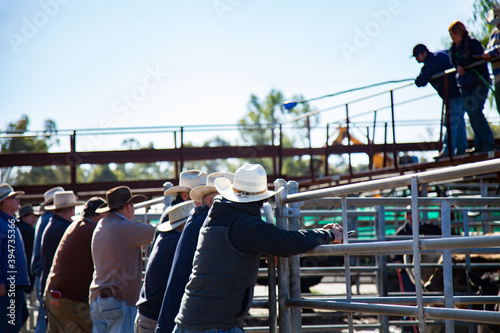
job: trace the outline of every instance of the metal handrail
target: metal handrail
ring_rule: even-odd
[[[367,181],[360,183],[344,185],[294,194],[286,196],[284,203],[290,203],[333,196],[343,196],[370,191],[410,185],[412,177],[418,177],[418,183],[428,183],[450,179],[456,179],[481,174],[491,173],[500,171],[500,159],[494,159],[492,160],[442,168],[437,170],[433,170],[382,179]]]

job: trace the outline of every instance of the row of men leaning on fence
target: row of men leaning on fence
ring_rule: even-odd
[[[36,327],[36,332],[218,332],[243,332],[243,321],[250,309],[261,255],[288,256],[302,253],[318,245],[343,242],[343,230],[339,224],[328,224],[321,229],[283,230],[261,220],[261,210],[265,202],[280,191],[268,191],[266,171],[259,164],[245,164],[234,173],[218,172],[209,174],[196,170],[185,171],[180,174],[179,185],[170,188],[163,194],[175,196],[170,207],[165,210],[157,226],[134,220],[134,204],[146,200],[145,195],[133,194],[126,185],[107,190],[106,200],[95,196],[86,202],[80,202],[74,193],[59,187],[46,192],[41,207],[45,213],[38,219],[31,265],[31,271],[40,302]],[[0,190],[1,273],[0,293],[0,332],[18,332],[26,319],[25,314],[24,288],[29,285],[28,268],[22,237],[14,224],[22,192],[16,191],[8,184],[1,184]],[[141,247],[153,242],[144,278]],[[75,206],[84,204],[83,215],[75,219]],[[10,313],[13,319],[5,322]],[[9,292],[11,283],[15,292]],[[11,243],[16,246],[11,252]]]

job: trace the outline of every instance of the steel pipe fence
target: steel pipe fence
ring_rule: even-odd
[[[500,159],[481,162],[406,175],[298,193],[296,183],[292,181],[287,183],[280,179],[275,182],[275,189],[286,187],[276,198],[276,225],[289,230],[297,230],[298,226],[294,221],[300,218],[302,211],[298,210],[296,204],[303,204],[312,200],[323,200],[336,201],[336,206],[340,203],[345,244],[319,246],[305,254],[314,256],[329,255],[343,255],[346,264],[345,271],[346,292],[345,301],[318,300],[300,299],[300,281],[295,275],[293,280],[283,281],[291,271],[300,273],[299,268],[293,268],[297,263],[296,258],[290,259],[280,258],[278,268],[280,279],[278,286],[278,295],[280,332],[301,332],[301,313],[290,311],[294,308],[307,308],[342,311],[348,313],[348,330],[353,333],[355,326],[352,314],[358,312],[375,314],[379,316],[379,324],[375,325],[382,332],[388,332],[389,315],[415,317],[421,332],[425,332],[428,319],[444,320],[445,332],[454,332],[454,323],[458,321],[463,322],[500,324],[500,312],[453,309],[455,304],[482,302],[499,302],[495,297],[461,299],[453,293],[451,256],[453,251],[469,253],[478,252],[485,248],[490,248],[499,254],[500,236],[468,236],[469,218],[464,213],[463,223],[466,237],[452,237],[450,232],[452,205],[500,205],[500,200],[496,198],[419,198],[419,185],[426,185],[451,179],[455,180],[487,173],[495,173],[500,171]],[[409,300],[404,298],[397,302],[388,304],[388,299],[366,303],[351,296],[350,269],[350,255],[375,254],[377,259],[378,276],[391,265],[385,262],[387,254],[396,252],[413,253],[416,289],[415,306],[401,306],[401,302]],[[384,220],[384,205],[407,205],[411,203],[412,216],[419,216],[419,206],[428,205],[439,205],[443,233],[440,239],[423,239],[419,237],[419,223],[412,224],[413,232],[411,240],[395,240],[387,242],[385,238],[385,225],[379,222]],[[420,269],[425,265],[420,263],[420,253],[431,250],[443,252],[444,295],[439,297],[439,303],[444,304],[446,308],[438,308],[426,306],[431,301],[423,292]],[[351,243],[347,236],[348,224],[348,207],[356,206],[355,201],[361,206],[377,205],[376,241],[370,242]],[[373,198],[365,201],[364,198],[347,198],[348,195],[391,188],[410,185],[411,197],[398,200],[391,198]],[[386,296],[385,283],[379,279],[377,284],[380,296]],[[470,268],[470,259],[466,263]],[[328,197],[341,197],[332,199]]]

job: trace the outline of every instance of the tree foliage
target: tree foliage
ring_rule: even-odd
[[[308,143],[308,120],[310,127],[314,127],[319,121],[318,115],[311,115],[309,119],[300,116],[313,111],[310,105],[306,102],[298,103],[297,107],[288,110],[282,107],[285,98],[281,91],[272,89],[262,100],[257,96],[252,94],[247,105],[248,111],[246,115],[239,120],[239,131],[244,146],[261,146],[279,144],[279,140],[284,147],[307,147]],[[284,176],[288,174],[300,176],[309,174],[309,158],[296,156],[291,158],[283,158],[282,172]],[[247,161],[251,163],[258,163],[264,166],[268,172],[273,169],[273,164],[278,162],[269,157],[264,159],[252,157],[251,151],[247,151],[248,158]],[[305,99],[301,96],[293,96],[291,100],[298,101],[302,101]],[[281,123],[283,131],[278,131]]]
[[[29,120],[28,116],[24,115],[17,121],[9,123],[5,131],[5,137],[0,139],[0,150],[1,154],[8,154],[34,152],[48,152],[51,147],[58,144],[56,123],[49,119],[45,120],[43,131],[28,135],[29,129]],[[41,184],[46,183],[59,183],[63,180],[69,180],[69,169],[65,167],[55,166],[11,168],[0,168],[0,181],[10,183],[14,185]]]
[[[272,89],[266,97],[262,100],[257,96],[252,94],[247,105],[248,111],[246,115],[239,120],[240,130],[241,137],[245,145],[270,145],[274,143],[273,139],[280,140],[278,130],[280,124],[294,128],[293,134],[282,134],[281,140],[284,147],[291,147],[295,145],[297,140],[305,142],[307,138],[306,124],[307,120],[304,118],[291,123],[290,121],[300,115],[313,111],[308,103],[300,103],[300,106],[288,110],[282,107],[285,99],[281,91]],[[318,116],[310,116],[311,126],[314,126],[318,120]],[[293,96],[292,100],[303,101],[303,96]]]

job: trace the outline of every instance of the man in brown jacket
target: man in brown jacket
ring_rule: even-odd
[[[93,232],[98,222],[105,213],[99,214],[95,212],[97,208],[105,203],[104,199],[95,196],[85,203],[82,216],[67,228],[56,251],[51,269],[47,280],[44,298],[48,320],[48,328],[51,333],[66,333],[70,328],[74,331],[92,333],[92,322],[90,318],[88,299],[89,295],[89,289],[94,269],[91,252],[91,243]]]

